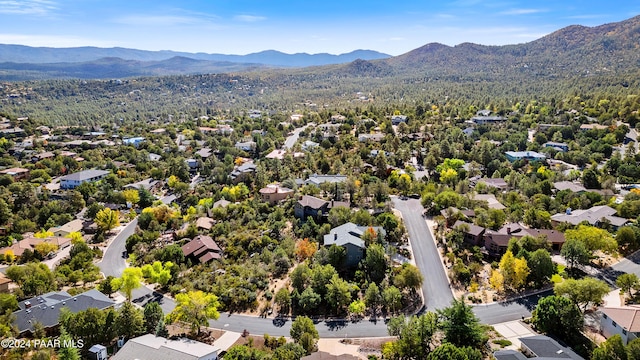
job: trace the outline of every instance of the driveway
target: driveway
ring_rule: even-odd
[[[105,277],[110,276],[119,277],[126,267],[125,259],[122,257],[123,253],[126,249],[126,239],[134,233],[139,219],[137,217],[126,225],[118,235],[114,239],[110,241],[101,261],[97,263],[97,264],[105,276]]]
[[[298,139],[301,132],[311,125],[312,124],[308,124],[300,128],[295,129],[290,136],[287,137],[283,146],[284,149],[290,149],[294,146]]]
[[[434,240],[426,222],[422,215],[424,210],[419,199],[410,199],[403,200],[393,195],[392,200],[394,207],[402,213],[403,220],[408,232],[416,266],[420,269],[424,279],[422,290],[423,298],[425,302],[426,310],[432,311],[450,306],[453,299],[452,291]]]

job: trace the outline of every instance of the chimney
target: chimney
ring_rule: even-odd
[[[337,235],[339,234],[335,233],[334,234],[334,240],[337,240],[338,235],[337,237]]]
[[[507,228],[506,231],[507,229],[507,234],[511,234],[511,227],[507,227]]]

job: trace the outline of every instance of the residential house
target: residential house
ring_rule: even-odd
[[[603,307],[599,308],[601,329],[604,336],[608,338],[614,335],[620,335],[624,344],[626,344],[630,341],[639,337],[640,337],[640,305],[633,304],[619,307]]]
[[[9,175],[16,181],[18,181],[29,178],[29,170],[24,168],[15,167],[7,169],[1,170],[0,169],[0,174],[5,175]]]
[[[581,185],[581,184],[569,181],[559,181],[561,182],[556,182],[553,184],[554,188],[558,191],[561,191],[568,190],[575,193],[580,193],[587,192],[587,189]]]
[[[365,142],[370,141],[375,142],[379,142],[383,140],[385,136],[385,134],[379,133],[375,133],[371,134],[359,134],[358,139],[359,142]]]
[[[288,188],[282,187],[278,184],[271,184],[259,190],[263,201],[267,202],[271,205],[274,205],[279,202],[289,197],[293,197],[294,193],[294,190]]]
[[[329,182],[330,183],[341,183],[346,181],[347,177],[348,176],[342,175],[322,175],[314,174],[310,176],[309,177],[305,182],[306,185],[314,185],[319,186],[320,184]]]
[[[546,159],[546,155],[533,151],[506,151],[505,154],[508,160],[512,162],[520,160],[535,161],[543,161]]]
[[[86,170],[63,176],[60,179],[60,185],[61,189],[74,189],[80,185],[85,182],[95,182],[100,180],[106,177],[110,173],[109,171],[92,169],[90,170]]]
[[[569,151],[569,147],[568,144],[564,143],[556,142],[547,142],[543,144],[543,147],[549,147],[554,149],[558,151],[565,152]]]
[[[290,115],[290,120],[293,121],[298,121],[302,120],[304,116],[301,114],[294,114]]]
[[[9,287],[12,282],[12,280],[8,278],[2,273],[0,273],[0,293],[6,293],[10,291]]]
[[[127,189],[143,190],[153,191],[158,190],[161,186],[162,183],[160,181],[152,179],[153,178],[148,178],[138,182],[130,184],[125,185],[124,188]]]
[[[4,137],[9,139],[12,138],[18,138],[26,136],[25,132],[22,128],[18,127],[12,127],[14,128],[10,128],[0,129],[0,137]]]
[[[196,226],[198,229],[205,230],[210,230],[213,226],[215,223],[214,219],[213,219],[209,217],[199,217],[196,221]]]
[[[312,140],[306,140],[308,141],[303,142],[302,147],[301,145],[302,150],[307,151],[309,151],[319,146],[319,143],[311,141]]]
[[[135,137],[131,138],[123,139],[123,144],[128,145],[134,145],[132,146],[137,147],[146,140],[145,139],[144,137]]]
[[[9,246],[0,249],[0,254],[4,255],[9,252],[13,253],[13,255],[20,258],[27,249],[33,252],[38,244],[46,242],[52,243],[59,247],[57,249],[62,249],[67,247],[71,245],[71,239],[64,237],[53,237],[41,238],[31,237],[27,237]]]
[[[398,125],[401,123],[405,123],[408,121],[408,117],[405,115],[395,115],[391,117],[392,126],[393,125]]]
[[[189,168],[189,171],[192,172],[197,172],[198,168],[199,170],[200,165],[199,161],[197,159],[189,158],[191,159],[186,159],[185,161]]]
[[[543,358],[546,360],[558,360],[562,359],[583,360],[585,359],[578,355],[571,349],[561,345],[556,341],[549,337],[544,335],[539,335],[535,336],[525,337],[519,339],[521,343],[521,351],[530,358]]]
[[[368,229],[373,229],[375,233],[385,235],[384,229],[380,227],[375,227],[359,226],[350,222],[331,229],[329,234],[324,235],[324,246],[329,247],[334,244],[341,247],[345,248],[346,252],[346,256],[345,265],[349,267],[355,267],[362,259],[364,257],[366,246],[365,242],[362,237]]]
[[[222,259],[222,250],[210,236],[204,235],[198,235],[192,240],[183,245],[181,248],[185,257],[191,257],[199,260],[200,263],[205,263],[214,259]]]
[[[477,201],[486,201],[489,209],[499,210],[503,210],[507,208],[506,207],[498,201],[494,194],[474,194],[472,196],[471,194],[471,199]]]
[[[214,209],[219,207],[224,208],[231,204],[231,202],[225,199],[221,199],[213,203],[212,208],[214,208]]]
[[[506,190],[510,187],[509,186],[506,181],[502,178],[483,178],[479,180],[476,182],[481,182],[488,186],[488,187],[497,189],[503,191],[501,190]]]
[[[199,156],[203,159],[206,159],[210,157],[213,153],[211,148],[205,148],[207,147],[203,148],[202,148],[195,152],[195,154]]]
[[[544,236],[550,244],[553,250],[558,251],[561,249],[565,241],[564,233],[556,230],[542,229],[532,229],[526,228],[517,223],[507,223],[497,231],[491,230],[486,230],[483,236],[483,243],[479,244],[479,245],[484,247],[490,256],[498,257],[504,254],[507,249],[509,241],[513,238],[521,238],[525,236],[537,237]]]
[[[105,295],[96,289],[91,290],[72,296],[65,291],[51,292],[20,302],[19,305],[20,310],[15,311],[13,315],[16,319],[15,323],[21,336],[33,332],[35,323],[37,322],[43,325],[44,329],[49,332],[53,330],[58,326],[61,309],[64,308],[68,309],[72,314],[92,308],[103,310],[114,306],[115,302]]]
[[[464,234],[464,241],[472,245],[479,246],[483,246],[483,236],[486,230],[485,228],[478,226],[474,224],[465,222],[459,220],[451,227],[454,229],[460,229]]]
[[[235,148],[239,150],[250,152],[250,151],[254,151],[257,145],[255,141],[247,141],[243,142],[236,142],[235,144]]]
[[[55,237],[67,237],[73,232],[80,232],[83,228],[83,221],[80,219],[75,219],[60,226],[49,228],[48,231],[53,232]]]
[[[563,213],[558,213],[551,216],[551,220],[554,227],[561,223],[568,223],[575,226],[579,225],[581,223],[586,222],[594,226],[599,226],[603,224],[609,225],[616,229],[627,224],[630,220],[613,215],[618,211],[608,206],[602,205],[600,206],[595,206],[589,209],[581,210],[573,210],[569,208]]]
[[[609,129],[609,127],[605,125],[595,124],[582,124],[579,129],[582,131],[595,130],[602,130]]]
[[[261,118],[262,114],[261,115],[261,111],[257,110],[250,110],[248,114],[249,118],[254,119],[256,119]]]
[[[158,154],[153,153],[149,153],[148,156],[149,161],[153,161],[153,162],[161,160],[162,156]]]
[[[479,110],[474,117],[471,118],[470,121],[478,125],[490,124],[501,123],[507,120],[507,119],[501,116],[491,116],[492,112],[486,109],[484,110]]]
[[[240,182],[248,179],[256,172],[257,166],[252,162],[247,162],[239,166],[234,169],[229,176],[230,176],[232,182],[236,184]]]
[[[331,201],[324,200],[313,196],[302,195],[296,203],[294,209],[294,213],[297,218],[304,219],[308,217],[312,217],[316,220],[326,217],[332,208],[341,206],[350,207],[350,203],[331,200]]]
[[[214,346],[186,338],[182,338],[175,340],[171,340],[151,334],[145,334],[145,335],[128,340],[120,350],[110,358],[113,360],[132,360],[130,359],[143,360],[217,360],[220,349]]]

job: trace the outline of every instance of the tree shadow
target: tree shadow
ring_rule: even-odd
[[[343,319],[339,319],[337,320],[327,320],[326,319],[325,324],[330,331],[337,331],[344,328],[348,325],[348,321],[347,321]]]

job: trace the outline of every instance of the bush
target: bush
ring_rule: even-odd
[[[506,339],[496,339],[492,341],[495,344],[500,345],[501,349],[502,348],[512,345],[512,342]]]

